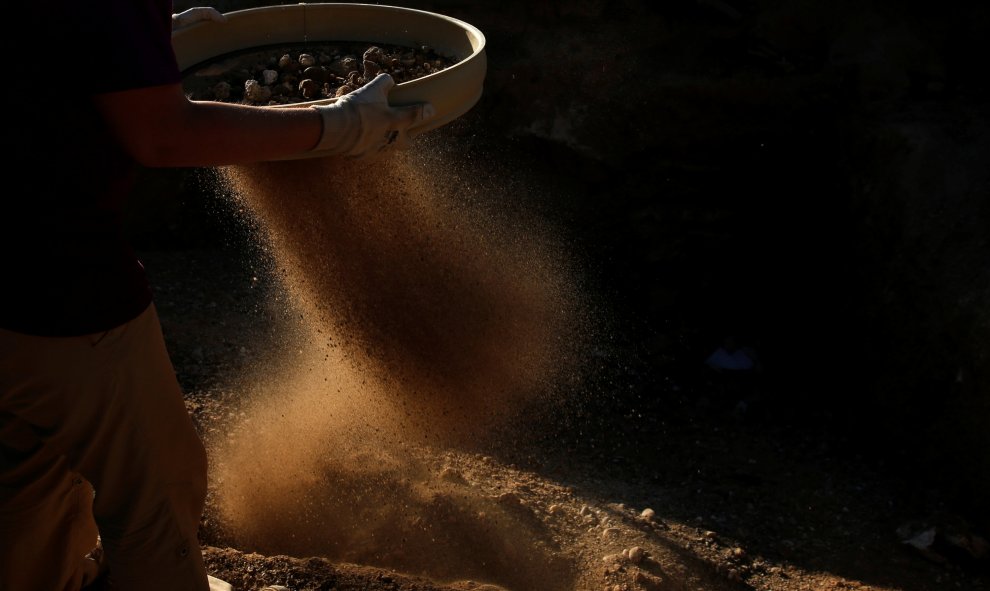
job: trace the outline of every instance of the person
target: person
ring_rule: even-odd
[[[0,295],[0,591],[77,591],[99,579],[121,589],[202,591],[230,586],[207,575],[197,535],[206,495],[207,456],[185,406],[166,348],[144,269],[124,237],[123,210],[139,167],[205,167],[248,163],[309,154],[365,159],[408,144],[407,129],[432,115],[430,104],[391,107],[387,96],[395,81],[383,74],[334,104],[293,110],[187,99],[171,43],[172,25],[187,26],[201,19],[225,20],[216,10],[201,6],[175,15],[169,0],[109,0],[99,3],[59,1],[19,3],[6,14],[19,30],[36,35],[6,70],[10,110],[23,132],[9,133],[5,178],[16,180],[0,202],[0,259],[4,276]]]

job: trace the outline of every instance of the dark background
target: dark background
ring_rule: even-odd
[[[728,334],[757,349],[764,366],[762,420],[781,422],[828,442],[841,455],[872,458],[878,468],[932,493],[949,509],[990,529],[990,279],[990,143],[987,132],[987,69],[984,55],[990,55],[990,12],[982,2],[854,2],[821,0],[503,1],[396,2],[391,4],[440,12],[469,22],[486,33],[489,67],[483,98],[449,133],[471,133],[479,145],[495,146],[510,159],[541,164],[527,169],[541,185],[554,188],[539,206],[576,236],[597,290],[614,310],[617,344],[640,370],[636,398],[676,395],[690,397],[704,358]],[[229,245],[233,233],[227,208],[187,170],[147,174],[130,225],[138,249],[176,249]],[[222,12],[277,2],[213,2]],[[182,1],[175,10],[198,4]]]

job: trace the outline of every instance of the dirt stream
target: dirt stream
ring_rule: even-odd
[[[984,589],[984,579],[956,564],[927,560],[901,543],[893,529],[918,506],[861,458],[845,456],[810,433],[795,432],[770,412],[737,417],[717,397],[709,375],[691,374],[675,387],[656,383],[639,344],[626,341],[609,322],[608,304],[584,291],[583,261],[558,229],[524,207],[550,189],[513,157],[473,154],[456,134],[421,137],[418,149],[365,167],[317,160],[280,163],[224,171],[214,178],[239,232],[252,231],[231,249],[141,253],[156,289],[158,308],[189,409],[211,452],[211,491],[201,533],[209,571],[245,591],[277,583],[294,589],[586,591],[777,589]]]

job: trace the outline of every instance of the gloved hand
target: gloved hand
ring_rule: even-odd
[[[396,84],[390,75],[382,73],[364,86],[340,98],[335,103],[312,106],[322,114],[324,124],[321,138],[314,150],[325,152],[329,155],[342,155],[357,159],[369,157],[393,148],[404,149],[409,147],[408,129],[435,116],[435,108],[428,103],[393,108],[388,104],[387,95]]]
[[[197,22],[209,20],[220,23],[227,22],[227,17],[212,7],[194,7],[180,13],[172,15],[172,29],[174,30],[191,25]]]

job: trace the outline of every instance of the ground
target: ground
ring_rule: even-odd
[[[523,416],[514,437],[479,441],[475,446],[408,446],[401,460],[409,473],[375,482],[376,511],[366,526],[382,536],[378,546],[350,547],[354,532],[333,529],[337,514],[314,513],[306,524],[308,538],[267,514],[256,519],[272,526],[270,537],[245,542],[225,525],[216,488],[211,492],[201,534],[210,571],[245,591],[277,583],[294,589],[593,591],[674,590],[837,590],[916,591],[988,589],[985,542],[952,507],[929,468],[911,458],[920,447],[888,439],[911,434],[891,427],[874,407],[864,421],[850,421],[864,392],[853,371],[829,372],[863,333],[856,325],[871,319],[845,313],[859,286],[847,267],[865,256],[843,239],[858,204],[848,169],[838,165],[857,144],[833,138],[834,120],[860,132],[858,118],[841,118],[849,76],[803,76],[813,65],[777,70],[787,60],[770,54],[766,73],[754,74],[748,36],[733,36],[697,17],[674,14],[667,21],[687,24],[674,44],[654,48],[659,58],[694,63],[669,47],[713,43],[717,48],[698,52],[699,78],[673,76],[650,95],[650,113],[635,112],[642,101],[624,99],[641,84],[640,76],[626,78],[629,86],[595,79],[598,68],[553,67],[504,61],[515,45],[492,43],[491,91],[473,112],[446,128],[446,161],[461,160],[472,175],[495,154],[500,161],[487,179],[527,195],[503,204],[510,209],[547,190],[537,207],[563,218],[602,267],[603,306],[623,310],[613,339],[587,357],[592,379],[565,414]],[[193,418],[207,441],[245,436],[241,406],[251,379],[290,348],[293,320],[276,281],[226,205],[213,208],[221,223],[193,226],[230,235],[220,241],[165,237],[144,242],[141,254],[153,282],[166,339]],[[764,337],[765,350],[800,370],[782,377],[771,371],[754,384],[707,371],[703,363],[725,321]],[[291,476],[272,471],[302,513],[329,505],[336,513],[369,511],[361,490],[319,475],[295,488]],[[585,76],[589,95],[610,106],[585,135],[612,147],[586,158],[558,106],[570,91],[575,71]],[[541,20],[511,18],[510,40],[535,43],[534,56],[565,50],[583,59],[579,46],[529,32]],[[584,50],[633,69],[639,52],[603,51],[591,36]],[[642,27],[620,26],[655,43],[661,29],[645,19]],[[595,121],[598,110],[573,108],[570,117]],[[647,131],[631,135],[615,120],[635,122]],[[321,518],[329,521],[320,537],[308,532]],[[804,353],[830,354],[818,368]],[[832,395],[817,418],[815,397]],[[885,270],[887,263],[868,268],[870,278]],[[554,125],[531,123],[539,114]],[[924,532],[937,536],[926,547]]]
[[[399,571],[373,564],[352,564],[306,555],[261,555],[229,538],[211,507],[204,518],[203,539],[208,569],[243,591],[280,583],[296,591],[323,589],[415,590],[480,589],[744,589],[794,591],[808,589],[920,590],[988,588],[985,575],[950,553],[926,557],[903,542],[897,528],[913,519],[934,519],[925,484],[886,476],[882,464],[843,448],[842,439],[789,425],[788,418],[758,405],[744,413],[735,412],[734,399],[717,395],[725,387],[704,371],[651,372],[648,351],[632,342],[600,355],[601,377],[614,392],[587,403],[565,424],[534,425],[516,444],[488,449],[411,449],[438,491],[459,492],[472,502],[449,511],[427,510],[423,515],[435,535],[448,525],[467,535],[462,542],[500,569],[484,570],[465,563],[464,574]],[[276,289],[237,240],[227,246],[188,250],[154,250],[141,253],[152,279],[167,341],[195,423],[206,438],[227,431],[236,420],[239,393],[235,378],[278,349],[280,317],[272,301]],[[500,515],[512,522],[511,534],[485,528],[485,519]],[[459,498],[438,493],[434,500]],[[490,580],[470,575],[485,572]]]

